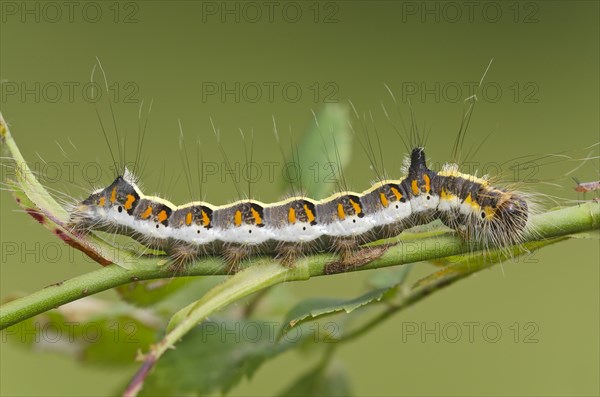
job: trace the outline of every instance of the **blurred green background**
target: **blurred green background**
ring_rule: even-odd
[[[138,107],[154,100],[143,157],[148,163],[141,178],[147,193],[159,193],[178,204],[190,200],[178,143],[178,118],[189,141],[202,140],[204,161],[222,162],[211,128],[210,117],[219,129],[230,161],[245,162],[238,128],[254,134],[254,161],[282,161],[272,131],[272,115],[280,130],[297,138],[310,124],[312,114],[326,102],[353,103],[360,113],[372,111],[382,142],[387,172],[397,176],[405,150],[393,129],[401,123],[384,83],[392,90],[406,118],[411,104],[418,124],[431,132],[426,148],[433,163],[447,160],[463,112],[463,101],[494,57],[469,129],[468,144],[475,144],[494,131],[475,158],[480,169],[531,154],[538,165],[525,187],[554,196],[562,205],[578,199],[568,172],[583,162],[564,159],[546,166],[539,156],[564,151],[578,159],[599,148],[584,149],[599,141],[599,8],[597,2],[474,2],[470,3],[366,1],[268,3],[178,1],[118,2],[2,2],[0,49],[1,109],[25,158],[50,173],[38,156],[59,169],[45,183],[80,198],[91,188],[82,175],[87,162],[110,163],[88,82],[98,56],[107,73],[119,132],[128,131],[131,146],[138,123]],[[339,364],[347,370],[356,395],[599,395],[599,250],[597,241],[577,239],[545,248],[531,257],[480,273],[431,297],[338,351]],[[136,369],[83,367],[71,359],[49,352],[30,352],[2,340],[0,359],[1,395],[104,395],[115,391]],[[4,255],[0,269],[1,298],[17,291],[28,292],[95,269],[98,265],[79,258],[54,260],[46,255]],[[232,390],[235,395],[274,394],[310,366],[305,356],[288,353],[266,364],[253,379]],[[17,244],[22,252],[57,240],[20,211],[8,193],[1,192],[1,241]],[[465,336],[456,343],[402,334],[407,324],[417,324],[421,331],[452,322],[498,323],[503,335],[497,343],[489,343],[477,332],[472,343]],[[333,296],[350,297],[358,293],[367,273],[321,278],[285,286],[297,296],[319,296],[322,290]],[[355,190],[365,189],[374,176],[358,144],[345,176]],[[238,198],[231,181],[210,176],[203,187],[204,199],[220,204]],[[256,197],[265,201],[281,199],[279,186],[264,175],[253,187]],[[585,162],[573,175],[582,180],[598,180],[598,160]],[[112,124],[105,94],[96,104],[107,129]],[[525,343],[525,323],[536,323],[535,343]],[[387,107],[394,122],[387,122],[380,105]],[[112,175],[104,173],[97,184],[109,184]],[[420,264],[419,272],[432,271],[430,264]],[[514,341],[514,323],[522,330]],[[102,296],[114,300],[113,292]]]

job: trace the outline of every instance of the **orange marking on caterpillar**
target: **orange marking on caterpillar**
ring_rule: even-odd
[[[391,190],[394,195],[398,201],[399,200],[402,198],[402,195],[397,188],[393,187],[391,187]]]
[[[413,180],[411,183],[411,186],[412,192],[414,195],[418,195],[420,192],[418,185],[418,181],[417,180]]]
[[[350,200],[350,202],[354,210],[356,216],[362,212],[362,209],[359,204],[352,200]]]
[[[106,202],[106,198],[105,197],[101,197],[99,200],[98,205],[102,207],[104,207]]]
[[[204,228],[210,225],[210,219],[205,211],[201,211],[202,220]]]
[[[388,207],[389,203],[389,202],[384,193],[380,193],[380,199],[381,203],[384,207]]]
[[[141,218],[144,219],[146,219],[150,217],[152,213],[152,207],[150,206],[148,206],[146,210],[141,214]]]
[[[186,213],[185,224],[189,226],[190,225],[191,225],[193,217],[191,212]]]
[[[426,174],[424,174],[423,177],[425,184],[426,192],[429,193],[430,191],[431,186],[431,182],[430,177]]]
[[[337,210],[337,214],[339,219],[344,220],[346,216],[345,212],[344,211],[343,206],[342,204],[338,204]]]
[[[128,193],[126,202],[124,203],[124,207],[127,211],[128,210],[132,208],[132,204],[136,201],[135,196],[129,194]]]
[[[110,202],[113,203],[116,201],[116,188],[117,187],[113,188],[111,193]]]
[[[235,226],[240,226],[242,223],[242,215],[241,211],[237,210],[234,216],[234,222]]]
[[[168,217],[166,212],[167,211],[163,210],[159,212],[158,217],[158,221],[161,223],[165,221]]]
[[[313,213],[308,207],[309,206],[305,204],[304,207],[304,209],[306,213],[308,220],[309,223],[312,223],[315,219],[315,217]]]
[[[296,212],[294,208],[289,208],[288,215],[288,222],[291,224],[295,224],[297,219],[296,216]]]
[[[251,207],[250,210],[253,217],[256,225],[261,225],[262,223],[262,219],[259,212],[255,210],[255,209]]]

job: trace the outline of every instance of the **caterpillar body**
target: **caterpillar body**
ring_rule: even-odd
[[[438,173],[427,167],[424,149],[418,146],[412,150],[406,175],[403,179],[381,181],[361,193],[342,192],[319,201],[304,197],[293,197],[276,203],[268,204],[253,200],[243,200],[227,205],[215,206],[205,202],[193,202],[178,206],[158,197],[144,195],[138,187],[134,176],[127,170],[108,187],[96,191],[77,205],[71,215],[71,223],[74,229],[81,231],[97,230],[126,235],[138,241],[146,247],[165,251],[172,259],[174,264],[184,264],[203,255],[218,254],[225,256],[229,264],[235,267],[239,261],[255,253],[270,254],[282,259],[283,264],[291,265],[300,254],[335,250],[347,256],[362,244],[397,235],[407,228],[429,223],[437,219],[458,232],[463,238],[489,246],[503,247],[520,243],[527,225],[529,206],[523,196],[515,192],[492,186],[488,180],[459,172],[457,164],[446,164]]]

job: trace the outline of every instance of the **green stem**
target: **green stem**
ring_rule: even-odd
[[[226,274],[225,266],[218,258],[207,258],[189,265],[185,273],[175,274],[165,266],[144,266],[140,269],[125,269],[114,264],[101,268],[97,270],[45,288],[25,297],[17,299],[0,306],[0,330],[31,317],[85,296],[90,295],[134,281],[182,276],[205,276]],[[472,248],[453,233],[447,233],[435,237],[411,241],[405,239],[399,244],[392,247],[379,258],[363,266],[346,268],[345,271],[356,271],[380,268],[408,263],[430,260],[472,252]],[[600,228],[600,203],[592,202],[577,206],[571,207],[538,215],[533,218],[532,225],[536,233],[531,233],[526,238],[526,242],[533,242],[592,230]],[[301,261],[297,266],[307,267],[308,277],[327,275],[327,265],[335,259],[334,255],[323,254],[309,257]],[[265,261],[265,258],[258,258],[247,263],[248,268]],[[291,271],[284,271],[282,276],[284,281],[292,281]]]

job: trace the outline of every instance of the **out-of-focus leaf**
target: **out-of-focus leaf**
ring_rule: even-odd
[[[202,295],[212,288],[223,281],[223,277],[215,276],[211,277],[193,277],[187,278],[187,283],[171,293],[163,298],[165,299],[157,300],[153,306],[154,310],[159,313],[171,316],[177,311],[195,301]]]
[[[182,289],[187,287],[193,284],[194,278],[181,277],[179,278],[148,280],[139,281],[117,287],[116,290],[124,301],[140,307],[145,307],[153,305],[164,300]],[[197,297],[198,291],[195,292]]]
[[[310,370],[297,379],[293,384],[278,395],[284,397],[301,396],[348,396],[352,395],[350,380],[347,374],[341,365],[334,363],[324,364],[320,363],[316,367]]]
[[[145,382],[140,394],[149,396],[162,395],[194,395],[218,392],[226,393],[245,377],[250,378],[264,362],[294,347],[314,341],[315,334],[306,328],[292,337],[278,341],[276,336],[280,323],[274,321],[215,319],[203,323],[190,332],[175,348],[165,353]]]
[[[379,271],[373,273],[367,280],[367,284],[372,288],[387,288],[391,287],[396,286],[405,282],[412,268],[413,264],[405,264],[398,268],[392,269],[383,269]]]
[[[311,122],[310,126],[303,135],[299,143],[297,152],[292,157],[297,164],[297,169],[301,171],[302,175],[301,181],[307,195],[311,197],[320,198],[339,188],[338,183],[341,178],[344,169],[351,159],[353,136],[349,126],[349,109],[339,104],[331,103],[325,105]],[[294,179],[292,175],[286,179]]]
[[[267,259],[262,262],[246,268],[218,284],[196,301],[181,309],[172,316],[167,327],[167,332],[165,346],[169,346],[179,339],[179,335],[190,330],[192,326],[205,320],[209,314],[210,315],[231,303],[264,289],[285,281],[298,280],[304,280],[308,278],[308,268],[301,264],[291,268],[284,267],[272,260]]]
[[[113,365],[117,364],[125,365],[134,363],[138,350],[145,347],[155,340],[159,329],[165,324],[150,311],[133,308],[128,305],[111,303],[91,297],[87,297],[62,306],[56,309],[26,320],[3,331],[3,339],[29,348],[36,351],[53,351],[72,356],[88,364]]]
[[[207,320],[217,312],[230,304],[261,290],[286,281],[299,280],[306,280],[309,276],[309,268],[305,262],[298,263],[294,268],[285,267],[270,259],[259,260],[230,277],[207,292],[198,300],[181,309],[172,316],[167,327],[167,334],[156,344],[152,345],[149,352],[143,356],[143,363],[124,391],[124,395],[135,395],[141,390],[148,375],[155,366],[161,357],[182,340],[183,336],[195,329],[197,325]]]
[[[282,335],[294,327],[312,319],[343,312],[350,313],[358,308],[380,301],[395,290],[397,286],[403,283],[410,269],[408,265],[396,271],[383,272],[379,275],[372,277],[368,282],[375,288],[360,296],[352,299],[326,298],[310,298],[303,301],[292,308],[288,313],[283,324],[281,331]]]

